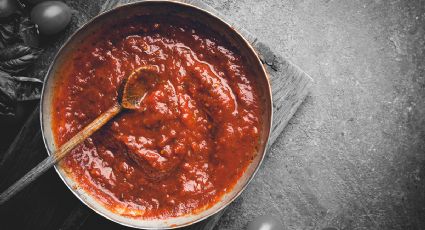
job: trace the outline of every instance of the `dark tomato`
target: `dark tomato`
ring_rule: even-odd
[[[0,17],[7,17],[14,13],[16,10],[17,9],[16,0],[0,0]]]
[[[49,35],[57,33],[65,28],[69,24],[72,15],[69,6],[62,2],[58,1],[46,1],[38,4],[32,9],[31,14],[31,18],[34,23],[38,25],[39,31],[44,34]]]
[[[281,222],[272,216],[263,215],[258,217],[257,217],[248,224],[247,229],[248,230],[283,230],[283,226]]]

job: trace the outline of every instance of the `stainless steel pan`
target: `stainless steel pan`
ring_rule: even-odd
[[[209,208],[194,214],[172,218],[164,219],[139,219],[123,216],[112,212],[106,208],[88,193],[78,186],[78,183],[71,178],[61,167],[55,166],[56,171],[67,186],[81,201],[97,213],[114,222],[127,226],[146,229],[155,229],[162,228],[168,229],[186,226],[200,221],[220,211],[238,197],[250,181],[259,167],[264,156],[270,132],[272,117],[272,109],[271,90],[269,80],[266,72],[257,54],[248,42],[234,29],[227,23],[208,12],[204,10],[188,4],[170,1],[144,1],[121,6],[107,12],[101,14],[94,18],[82,27],[70,37],[68,41],[61,47],[50,67],[45,79],[41,101],[41,123],[44,142],[49,154],[55,151],[57,147],[54,140],[52,129],[52,100],[55,96],[55,86],[59,83],[60,75],[56,73],[69,55],[88,36],[102,26],[129,16],[136,15],[162,15],[165,17],[171,17],[175,15],[182,17],[187,17],[208,27],[225,38],[240,52],[255,75],[264,108],[262,115],[262,127],[259,148],[255,158],[233,188],[233,189],[223,196],[218,203]]]

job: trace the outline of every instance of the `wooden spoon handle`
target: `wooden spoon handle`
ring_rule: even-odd
[[[0,205],[8,200],[24,188],[41,175],[51,167],[59,161],[71,150],[91,135],[100,128],[112,118],[121,111],[122,107],[118,104],[116,104],[100,115],[93,121],[60,147],[55,153],[53,153],[21,178],[1,194],[0,195]]]

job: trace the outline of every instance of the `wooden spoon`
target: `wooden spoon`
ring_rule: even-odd
[[[85,127],[53,153],[11,186],[0,195],[0,205],[8,200],[28,185],[51,167],[62,159],[71,150],[91,135],[124,109],[129,109],[133,110],[139,108],[142,101],[146,95],[151,85],[157,78],[156,68],[153,66],[143,66],[133,71],[121,86],[119,96],[116,104],[101,114],[93,121]]]

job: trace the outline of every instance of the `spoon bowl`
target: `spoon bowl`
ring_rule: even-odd
[[[140,108],[141,103],[147,94],[150,88],[156,83],[158,70],[155,66],[142,66],[133,71],[126,80],[123,86],[121,102],[122,107],[126,109],[131,109],[136,110]]]

